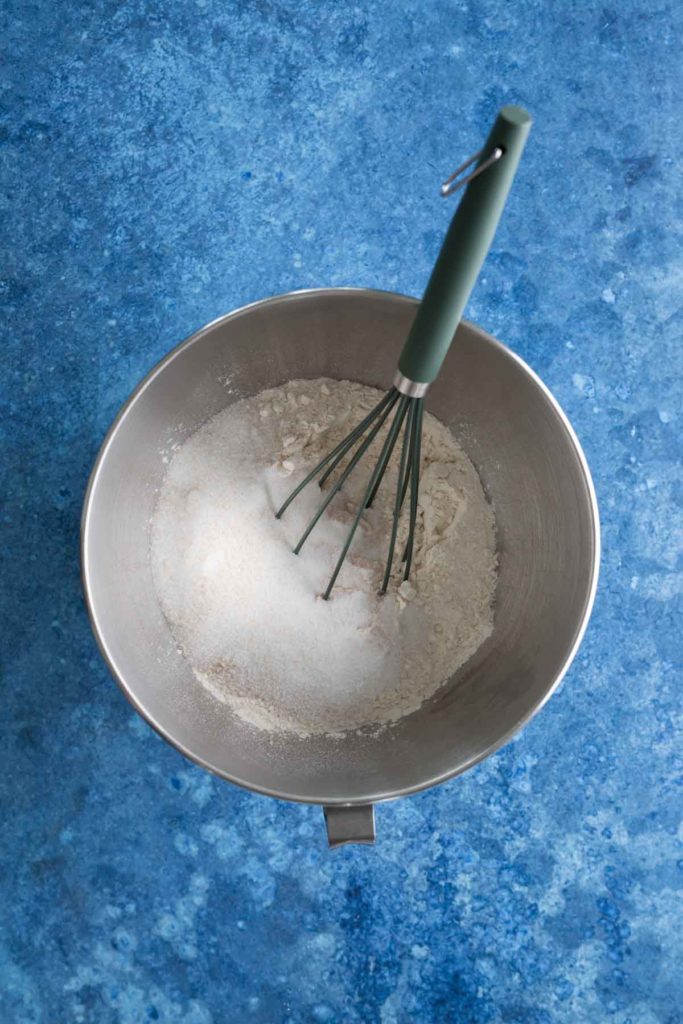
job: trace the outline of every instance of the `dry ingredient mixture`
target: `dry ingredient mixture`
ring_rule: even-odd
[[[151,525],[151,558],[159,600],[177,643],[201,683],[251,725],[277,733],[338,734],[365,726],[383,726],[415,711],[458,668],[470,658],[492,631],[496,564],[493,514],[476,472],[450,431],[432,416],[425,414],[416,547],[411,581],[402,583],[398,565],[402,549],[400,533],[394,575],[386,597],[378,597],[390,533],[398,458],[395,454],[372,510],[367,510],[329,602],[320,597],[336,562],[365,482],[375,462],[383,432],[332,503],[297,557],[291,551],[321,500],[315,483],[306,487],[278,522],[273,513],[305,473],[350,430],[381,397],[380,391],[355,383],[322,379],[294,381],[232,404],[204,425],[173,454]]]

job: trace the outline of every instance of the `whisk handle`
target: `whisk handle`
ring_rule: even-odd
[[[457,327],[492,241],[531,126],[531,116],[518,106],[505,106],[500,111],[477,162],[477,169],[493,156],[496,148],[502,149],[502,155],[470,181],[450,225],[398,363],[399,371],[411,381],[429,383],[436,378],[453,339]]]

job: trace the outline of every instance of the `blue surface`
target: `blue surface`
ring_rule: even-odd
[[[680,118],[682,7],[673,0],[612,5],[491,0],[345,4],[174,2],[8,3],[3,5],[5,111],[2,126],[4,440],[3,631],[0,1019],[3,1024],[94,1022],[452,1024],[679,1024],[683,1019],[680,810],[681,748],[675,729],[680,710],[681,368]],[[452,208],[438,198],[438,183],[480,143],[499,104],[515,100],[532,110],[536,123],[510,204],[468,315],[521,353],[553,389],[578,430],[594,474],[603,520],[604,557],[600,590],[586,640],[560,691],[517,741],[457,781],[378,810],[378,846],[326,851],[320,810],[256,797],[210,778],[157,738],[127,705],[98,656],[81,599],[77,548],[81,502],[90,465],[119,405],[149,366],[196,327],[245,302],[300,287],[354,283],[420,295]]]

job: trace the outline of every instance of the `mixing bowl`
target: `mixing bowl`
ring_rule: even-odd
[[[295,378],[352,378],[384,389],[390,384],[401,348],[418,306],[414,299],[390,293],[356,289],[323,289],[290,293],[246,306],[204,327],[164,358],[144,379],[121,409],[101,448],[87,489],[82,526],[82,571],[88,609],[100,650],[127,698],[152,727],[190,759],[224,779],[275,798],[324,804],[330,844],[374,840],[374,803],[409,794],[458,775],[499,748],[543,705],[560,681],[575,654],[589,618],[598,575],[599,531],[597,507],[587,463],[568,421],[542,382],[517,356],[475,326],[463,321],[441,374],[428,395],[428,409],[452,428],[476,467],[496,513],[499,569],[494,632],[476,654],[421,709],[374,737],[354,732],[341,739],[277,737],[250,727],[198,684],[176,647],[155,594],[149,558],[149,526],[170,449],[230,402]]]

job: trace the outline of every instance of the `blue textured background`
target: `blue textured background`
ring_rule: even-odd
[[[56,2],[3,3],[4,105],[1,138],[3,231],[3,631],[0,1018],[3,1024],[94,1022],[452,1024],[679,1024],[682,1020],[680,781],[680,531],[683,490],[679,460],[682,299],[680,128],[682,8],[675,0],[626,2],[605,6],[544,0],[378,0],[358,5],[216,0]],[[552,387],[577,429],[593,469],[603,520],[604,556],[600,592],[586,640],[560,691],[517,741],[458,781],[378,810],[379,845],[326,852],[320,810],[252,796],[212,779],[164,744],[128,707],[97,654],[81,599],[77,551],[80,508],[88,471],[110,420],[141,374],[192,329],[243,303],[298,287],[354,283],[420,295],[451,211],[438,196],[437,184],[479,144],[499,104],[526,104],[537,120],[511,201],[468,315],[521,353]]]

